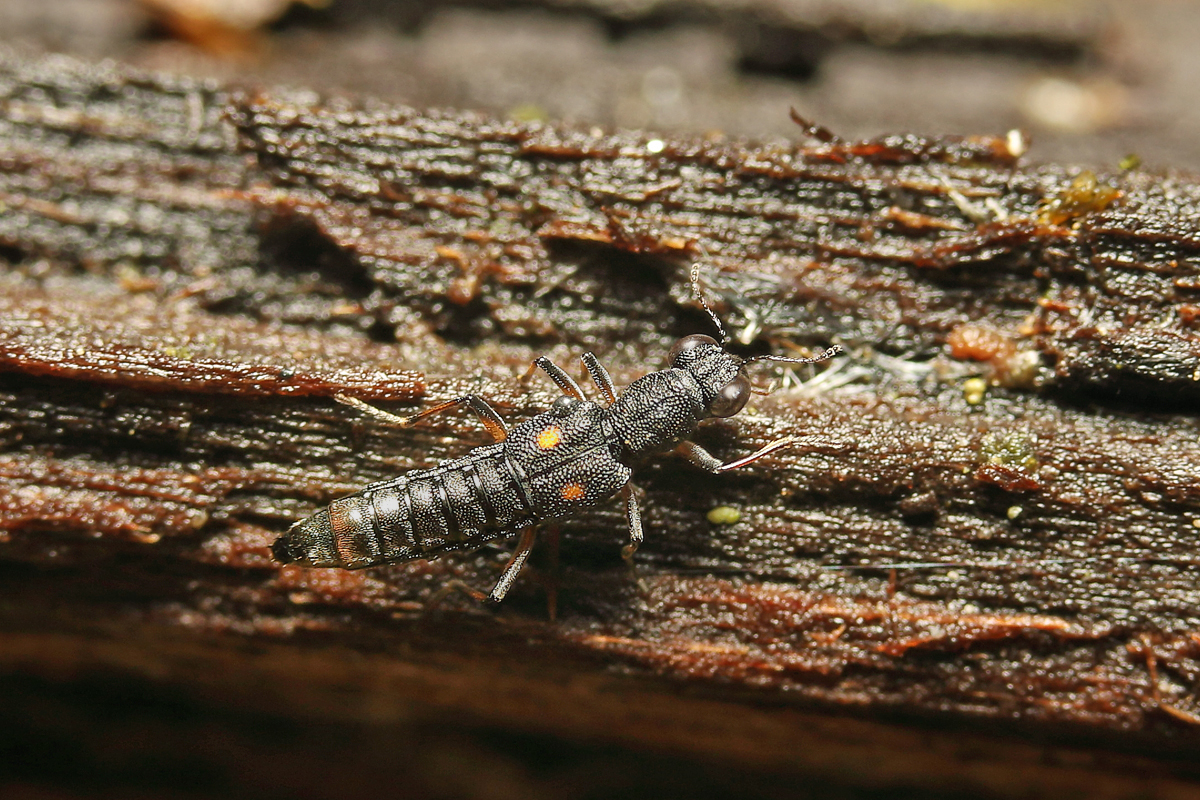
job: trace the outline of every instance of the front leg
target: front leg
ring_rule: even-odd
[[[714,473],[720,473],[745,466],[779,449],[798,443],[798,439],[794,437],[785,437],[774,441],[748,456],[726,463],[722,462],[700,446],[690,441],[684,441],[676,448],[676,452],[701,469]]]
[[[617,401],[615,385],[607,370],[593,353],[589,351],[583,354],[581,359],[593,381],[610,406]]]

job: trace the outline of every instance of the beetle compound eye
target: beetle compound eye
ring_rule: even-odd
[[[694,334],[685,337],[677,341],[672,347],[667,356],[667,364],[674,365],[678,357],[684,353],[693,350],[702,345],[711,345],[718,346],[716,340],[709,336],[701,334]]]
[[[751,383],[745,373],[740,373],[734,380],[724,386],[709,405],[709,413],[715,417],[729,417],[735,415],[743,409],[752,393]]]

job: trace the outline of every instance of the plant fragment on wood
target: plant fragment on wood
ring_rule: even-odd
[[[782,388],[733,421],[708,425],[702,444],[732,458],[786,434],[806,442],[740,472],[713,478],[664,456],[639,469],[648,538],[638,558],[641,589],[619,561],[623,514],[616,506],[561,524],[557,562],[546,541],[501,616],[572,652],[611,654],[677,678],[724,682],[826,701],[1142,730],[1189,721],[1197,711],[1200,479],[1197,223],[1200,189],[1187,178],[1022,165],[1018,138],[893,136],[869,142],[748,143],[718,139],[673,139],[257,94],[52,60],[28,63],[0,60],[0,224],[7,309],[0,319],[0,524],[5,562],[123,566],[145,580],[138,604],[181,625],[275,632],[318,627],[334,638],[361,624],[399,637],[449,578],[485,586],[506,556],[499,551],[353,573],[277,568],[265,548],[291,521],[359,485],[459,454],[487,439],[469,419],[453,417],[408,430],[385,429],[328,400],[336,391],[409,405],[479,392],[514,421],[544,408],[554,395],[518,382],[531,356],[547,351],[564,364],[586,345],[624,382],[658,365],[673,337],[708,330],[687,292],[687,265],[699,261],[707,290],[746,351],[795,352],[839,341],[856,354],[822,375],[781,374]],[[25,596],[91,597],[45,572],[25,578]],[[186,593],[153,577],[167,570],[189,576]],[[717,506],[740,512],[728,525],[705,518]],[[546,593],[558,595],[559,619],[545,619]]]

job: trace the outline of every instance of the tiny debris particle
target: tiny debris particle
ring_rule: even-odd
[[[1009,506],[1006,513],[1009,520],[1014,520],[1022,514],[1023,509],[1020,505]]]
[[[1006,145],[1011,157],[1015,158],[1019,158],[1027,152],[1029,146],[1029,142],[1023,131],[1019,129],[1012,129],[1007,132],[1005,139]]]
[[[646,143],[646,150],[650,153],[655,154],[663,152],[665,148],[665,141],[658,139],[652,139]]]
[[[966,380],[963,384],[963,396],[967,403],[971,405],[978,405],[982,403],[988,387],[986,379],[975,377]]]
[[[1192,520],[1192,523],[1193,527],[1200,528],[1200,518],[1196,518]]]
[[[1038,222],[1047,225],[1062,225],[1086,214],[1103,211],[1123,195],[1121,191],[1100,181],[1094,173],[1089,170],[1085,170],[1075,177],[1069,186],[1060,191],[1057,195],[1043,202],[1038,214]]]
[[[947,341],[952,357],[962,360],[987,361],[1010,358],[1016,351],[1016,345],[1010,338],[1000,331],[981,325],[960,325],[951,330],[947,337]]]
[[[706,515],[707,519],[711,524],[718,525],[728,525],[733,524],[739,521],[741,517],[741,513],[739,509],[731,506],[718,506],[711,509]]]
[[[995,378],[1001,385],[1011,388],[1033,388],[1040,374],[1042,363],[1041,354],[1035,350],[1021,350],[1014,353],[1009,357],[995,364]]]
[[[1005,433],[989,433],[984,437],[979,449],[979,463],[986,465],[994,465],[1028,471],[1036,470],[1039,465],[1034,448],[1034,441],[1027,433],[1019,431]]]

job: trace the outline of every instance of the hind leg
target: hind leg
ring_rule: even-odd
[[[517,546],[492,591],[484,599],[492,603],[498,603],[502,601],[512,586],[532,551],[536,536],[536,528],[531,526],[522,530]]]
[[[439,404],[408,417],[393,414],[374,407],[357,398],[342,394],[338,394],[333,398],[343,404],[350,406],[383,422],[400,427],[406,427],[421,419],[466,405],[476,414],[484,426],[497,442],[504,441],[507,436],[507,427],[496,411],[482,398],[477,395],[468,395]]]

